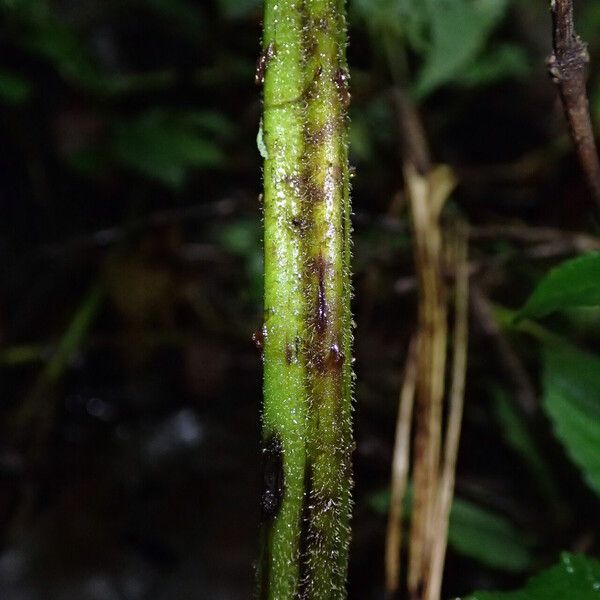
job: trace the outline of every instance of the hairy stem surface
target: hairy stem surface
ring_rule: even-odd
[[[263,451],[264,477],[262,538],[258,580],[259,598],[272,599],[344,599],[349,533],[351,473],[351,407],[350,220],[347,142],[348,73],[345,60],[346,30],[343,0],[265,0],[263,53],[257,67],[257,81],[264,84],[264,105],[262,129],[264,168],[265,273],[264,368]]]

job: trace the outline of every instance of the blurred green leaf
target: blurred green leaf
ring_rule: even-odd
[[[455,550],[486,565],[499,570],[510,572],[521,572],[526,570],[531,566],[532,560],[528,542],[522,532],[514,527],[509,520],[501,516],[467,501],[457,498],[453,504],[450,517],[449,542]]]
[[[505,43],[491,49],[480,56],[471,64],[458,74],[455,80],[457,84],[469,87],[475,87],[493,83],[499,80],[511,78],[522,79],[530,73],[530,64],[525,50],[521,47],[514,44]]]
[[[542,317],[560,309],[600,305],[600,253],[593,252],[577,258],[566,261],[550,271],[542,280],[519,312],[517,318],[529,318]]]
[[[349,136],[350,146],[353,158],[365,162],[371,159],[373,154],[373,144],[368,122],[366,118],[359,116],[352,119],[351,122]]]
[[[516,529],[508,519],[463,499],[455,497],[451,508],[448,536],[448,541],[454,550],[480,563],[499,570],[509,572],[522,572],[528,569],[532,562],[530,543],[520,530]],[[387,514],[390,498],[389,489],[371,495],[368,500],[372,509],[381,514]],[[405,499],[405,510],[408,511],[410,504],[410,490]]]
[[[217,233],[217,237],[221,245],[229,251],[243,256],[247,256],[261,250],[261,243],[262,229],[260,223],[255,219],[241,219],[224,225]]]
[[[13,3],[3,0],[7,21],[11,22],[10,35],[16,44],[52,63],[57,71],[66,81],[94,94],[106,96],[164,88],[174,83],[176,76],[174,71],[166,69],[145,73],[107,73],[98,64],[88,45],[86,38],[80,34],[72,24],[58,18],[45,0],[20,0]],[[164,17],[179,19],[180,23],[191,30],[197,38],[202,22],[202,15],[192,6],[183,0],[172,2],[165,0],[140,0],[158,12]]]
[[[466,599],[468,600],[596,600],[600,594],[600,563],[594,559],[579,555],[574,555],[563,553],[559,564],[531,578],[522,590],[511,592],[477,592]]]
[[[117,162],[151,178],[157,179],[169,186],[177,187],[183,184],[188,169],[195,167],[205,168],[223,166],[225,162],[224,154],[213,140],[207,138],[200,128],[194,128],[194,116],[187,114],[179,115],[156,109],[149,111],[130,121],[122,121],[116,126],[111,149],[112,154]]]
[[[486,44],[495,28],[505,16],[509,0],[355,0],[354,11],[367,25],[375,45],[384,48],[393,71],[397,73],[404,68],[402,54],[406,46],[423,57],[423,62],[417,73],[414,91],[418,97],[424,98],[441,86],[451,82],[466,85],[479,85],[508,76],[522,76],[525,71],[526,63],[524,52],[513,45],[505,45],[483,54]]]
[[[418,76],[415,91],[419,97],[424,97],[440,86],[456,78],[462,69],[469,66],[483,49],[488,38],[494,28],[504,16],[508,4],[508,0],[426,0],[431,28],[431,47],[426,56],[425,62]]]
[[[353,158],[365,162],[373,158],[377,148],[381,145],[393,142],[394,117],[387,97],[378,96],[369,102],[361,106],[359,110],[352,110],[350,122],[350,147]]]
[[[428,15],[425,5],[421,0],[354,0],[351,6],[353,13],[366,22],[373,39],[379,42],[387,38],[394,44],[400,44],[406,41],[412,47],[417,50],[425,51],[427,47],[427,30],[429,22]]]
[[[390,491],[387,487],[371,493],[366,498],[368,506],[376,513],[381,515],[385,515],[389,512],[390,496]],[[406,514],[410,508],[408,505],[407,501],[410,491],[404,497],[404,510]]]
[[[589,3],[578,4],[575,14],[576,20],[576,28],[577,32],[581,37],[592,45],[597,46],[598,44],[598,29],[600,26],[600,5],[596,2],[587,2]]]
[[[244,257],[246,273],[249,283],[246,289],[249,293],[251,300],[257,304],[261,303],[263,291],[263,265],[262,228],[258,219],[251,219],[243,218],[227,224],[216,230],[216,237],[220,245],[233,254]]]
[[[547,344],[544,349],[544,370],[543,374],[544,408],[553,423],[556,435],[564,445],[571,459],[580,467],[587,483],[600,495],[600,357],[566,345]]]
[[[69,362],[80,347],[88,334],[101,307],[104,299],[104,291],[100,283],[95,283],[81,303],[64,333],[54,353],[41,376],[52,382],[56,382],[67,367]]]
[[[229,140],[235,135],[236,129],[235,124],[222,113],[215,111],[195,111],[186,113],[184,117],[185,121],[192,127],[197,127],[202,130],[213,135],[218,139]]]
[[[25,79],[19,75],[4,70],[0,70],[0,102],[11,105],[18,105],[27,101],[31,94],[32,89],[30,83]]]
[[[40,10],[33,19],[23,21],[21,31],[17,38],[17,42],[31,52],[42,56],[54,64],[57,70],[66,80],[78,82],[89,87],[95,87],[102,78],[102,74],[93,60],[85,43],[77,34],[73,27],[61,22],[52,14]]]

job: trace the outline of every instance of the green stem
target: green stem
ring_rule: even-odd
[[[352,393],[350,287],[350,215],[347,134],[348,77],[345,57],[346,35],[344,0],[265,0],[263,53],[256,79],[264,79],[263,148],[264,155],[265,289],[263,451],[265,472],[261,555],[258,580],[259,598],[278,600],[296,599],[319,600],[344,598],[349,536],[352,437],[351,430],[351,397]]]

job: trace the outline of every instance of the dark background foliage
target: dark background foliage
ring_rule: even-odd
[[[261,323],[260,157],[256,147],[261,92],[254,84],[254,65],[260,49],[260,1],[249,0],[0,0],[0,384],[0,596],[6,600],[169,600],[250,598],[257,545],[259,482],[258,452],[262,362],[250,339]],[[354,531],[349,588],[351,598],[381,598],[386,501],[398,390],[408,340],[416,321],[415,280],[401,170],[401,136],[394,110],[393,89],[401,87],[417,101],[435,160],[452,165],[462,182],[446,211],[464,216],[481,233],[470,249],[478,288],[498,306],[519,308],[541,275],[568,251],[552,243],[485,235],[487,227],[542,226],[595,233],[597,224],[543,60],[550,51],[550,18],[543,0],[353,0],[349,3],[353,92],[351,144],[355,233],[354,268],[357,373]],[[515,380],[486,324],[473,319],[465,418],[451,531],[445,596],[462,595],[476,588],[510,587],[553,560],[561,549],[599,552],[597,499],[554,437],[547,415],[517,400],[528,383],[537,404],[542,358],[535,341],[509,328],[502,342],[521,365],[526,384]],[[593,350],[600,339],[600,312],[594,309],[559,314],[551,323],[555,331]],[[600,9],[592,0],[577,3],[580,31],[590,44],[593,65],[600,65]],[[600,79],[594,66],[590,84],[593,116],[600,112]]]

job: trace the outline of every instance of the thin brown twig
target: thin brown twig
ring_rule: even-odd
[[[441,591],[447,542],[449,516],[454,492],[455,477],[464,403],[468,342],[468,311],[469,289],[468,252],[468,237],[465,224],[458,224],[454,238],[455,284],[455,315],[451,386],[449,396],[449,413],[444,448],[444,458],[438,494],[434,523],[430,562],[426,580],[424,600],[439,600]]]
[[[552,0],[551,7],[553,26],[553,53],[548,60],[548,69],[553,81],[557,86],[571,135],[574,143],[589,187],[597,204],[600,205],[600,163],[593,132],[586,89],[587,71],[589,56],[586,45],[575,32],[573,16],[573,0]]]
[[[402,527],[403,505],[407,484],[410,461],[410,435],[417,374],[418,344],[418,334],[411,339],[408,351],[404,373],[404,378],[399,397],[399,404],[395,437],[395,442],[392,465],[390,506],[388,518],[385,553],[386,593],[388,598],[395,598],[399,591],[400,585],[400,561],[402,541]]]

